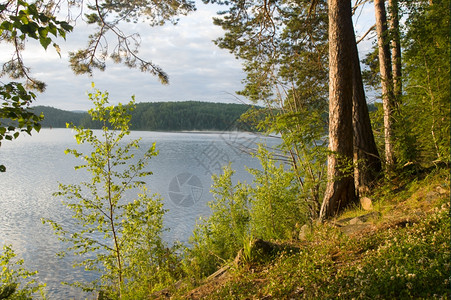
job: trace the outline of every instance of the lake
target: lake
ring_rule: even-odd
[[[47,284],[48,299],[78,299],[85,296],[79,290],[61,285],[61,281],[91,280],[95,275],[71,267],[75,257],[56,258],[56,254],[67,246],[59,241],[49,226],[41,224],[41,218],[47,218],[66,224],[72,222],[70,213],[61,203],[61,199],[53,198],[52,194],[58,190],[58,183],[78,183],[89,178],[87,173],[81,170],[75,172],[74,167],[83,161],[63,153],[66,148],[73,148],[86,153],[91,149],[86,145],[77,145],[71,129],[42,129],[40,133],[29,136],[23,135],[13,142],[5,141],[0,148],[0,164],[4,164],[7,169],[6,173],[0,173],[1,186],[0,201],[0,245],[11,244],[19,257],[24,259],[26,269],[39,271],[38,280]],[[141,138],[141,149],[147,149],[155,142],[159,155],[151,159],[148,167],[154,174],[145,179],[150,192],[160,194],[163,199],[164,206],[168,211],[165,216],[165,226],[170,229],[163,237],[169,243],[176,241],[187,242],[197,220],[201,216],[209,216],[209,209],[207,203],[213,199],[209,192],[212,182],[211,177],[213,173],[218,174],[223,166],[231,162],[235,173],[234,180],[251,182],[252,178],[244,167],[259,168],[258,160],[250,156],[244,149],[255,148],[257,143],[263,142],[269,145],[276,145],[280,140],[251,133],[235,132],[199,132],[177,133],[136,131],[131,133],[130,138]]]

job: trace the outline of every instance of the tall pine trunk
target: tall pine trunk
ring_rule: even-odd
[[[379,175],[382,169],[380,157],[377,148],[374,137],[368,110],[361,72],[360,63],[354,30],[352,30],[352,37],[354,41],[352,49],[353,75],[352,84],[353,82],[353,119],[354,141],[354,174],[355,186],[359,195],[367,192]]]
[[[399,13],[398,0],[389,0],[389,8],[390,20],[389,24],[391,35],[391,53],[392,61],[393,83],[393,89],[395,98],[397,103],[399,103],[402,92],[402,82],[401,75],[402,77],[401,54],[400,36],[399,25]]]
[[[385,7],[384,0],[374,0],[376,20],[376,27],[378,42],[378,46],[380,70],[384,116],[384,134],[385,154],[385,158],[388,169],[392,168],[395,162],[394,153],[394,148],[393,144],[394,140],[393,121],[394,95],[393,90],[392,71],[390,53],[390,48]]]
[[[353,78],[352,63],[353,53],[351,49],[355,43],[352,32],[353,30],[351,10],[351,2],[340,0],[330,0],[328,9],[329,23],[329,144],[329,149],[331,152],[328,157],[328,182],[326,188],[325,195],[320,212],[320,219],[324,219],[335,215],[348,205],[356,200],[354,180],[351,172],[344,172],[344,167],[349,166],[353,159],[353,142],[352,101],[353,89],[352,78]]]

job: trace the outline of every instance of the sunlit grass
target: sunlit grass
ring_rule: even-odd
[[[299,251],[287,251],[282,253],[269,263],[248,263],[230,271],[230,279],[223,281],[212,290],[202,294],[202,298],[213,299],[300,299],[406,299],[450,299],[450,284],[449,280],[451,256],[450,249],[449,179],[448,170],[441,170],[430,174],[423,179],[400,182],[401,189],[392,187],[384,191],[376,190],[375,195],[383,195],[382,202],[376,209],[382,213],[372,230],[355,236],[347,236],[337,228],[329,224],[315,224],[311,235],[307,235],[307,240],[297,244]],[[367,212],[356,207],[346,211],[340,218],[359,216]],[[448,193],[437,193],[437,186],[442,186]]]

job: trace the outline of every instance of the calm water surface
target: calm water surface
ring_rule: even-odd
[[[56,258],[56,254],[68,245],[60,243],[49,227],[41,223],[40,218],[49,218],[61,223],[70,224],[72,219],[59,199],[52,197],[52,193],[58,190],[58,182],[68,184],[90,179],[84,171],[75,171],[74,166],[80,164],[80,160],[64,153],[64,149],[71,148],[86,152],[90,150],[88,145],[77,145],[73,137],[74,132],[69,129],[44,129],[39,133],[32,136],[23,136],[12,142],[4,142],[0,150],[0,164],[5,164],[7,173],[0,173],[1,190],[0,195],[0,244],[11,244],[18,255],[25,260],[25,267],[31,270],[39,270],[39,281],[47,283],[47,291],[49,299],[78,299],[86,297],[77,290],[60,284],[60,281],[91,280],[94,275],[72,268],[73,256],[62,259]],[[258,168],[258,161],[242,150],[248,147],[256,148],[255,143],[262,142],[272,145],[278,143],[278,139],[266,138],[249,133],[184,133],[132,132],[131,138],[142,138],[141,149],[146,149],[155,142],[159,155],[151,159],[149,168],[154,174],[146,179],[147,185],[152,192],[160,194],[168,212],[165,216],[165,226],[171,230],[163,237],[170,243],[176,240],[186,243],[198,218],[209,214],[207,202],[213,199],[209,192],[211,184],[211,174],[219,172],[221,167],[231,162],[236,172],[234,180],[251,182],[253,178],[246,172],[245,167]]]

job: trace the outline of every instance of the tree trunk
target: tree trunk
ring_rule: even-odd
[[[392,79],[392,71],[390,53],[390,46],[388,36],[386,13],[384,2],[384,0],[375,0],[376,30],[377,31],[380,71],[382,91],[382,95],[384,114],[384,132],[385,154],[385,158],[387,166],[389,169],[393,167],[395,161],[394,156],[393,142],[394,138],[393,127],[393,115],[394,99]]]
[[[391,36],[392,37],[391,44],[392,67],[393,77],[393,89],[395,98],[397,103],[399,103],[402,92],[402,82],[401,78],[402,74],[401,67],[401,48],[400,43],[399,20],[399,15],[398,0],[389,0],[389,4],[390,22],[389,21]]]
[[[352,96],[353,92],[352,75],[352,49],[354,42],[352,33],[353,29],[351,11],[351,2],[340,0],[330,0],[328,9],[329,21],[329,142],[329,150],[331,151],[328,157],[328,181],[325,194],[320,213],[320,219],[324,219],[335,215],[348,205],[356,200],[355,189],[352,172],[346,172],[343,168],[349,166],[353,158]]]
[[[375,141],[372,128],[367,105],[361,72],[359,56],[356,42],[354,42],[352,47],[353,77],[353,119],[354,141],[354,176],[355,186],[359,195],[368,191],[380,173],[382,168],[380,158]],[[355,33],[352,29],[353,40],[355,41]]]

